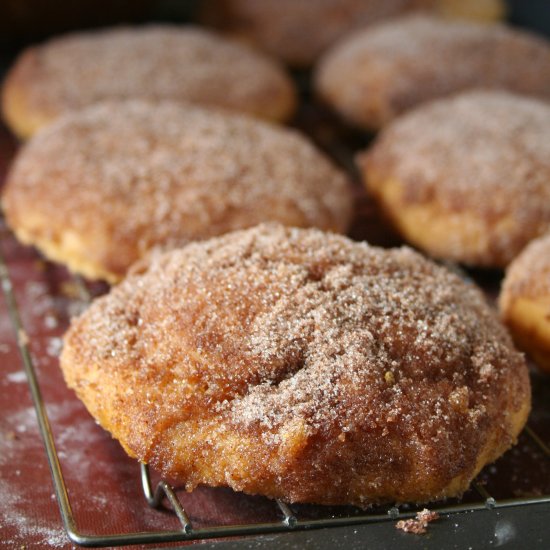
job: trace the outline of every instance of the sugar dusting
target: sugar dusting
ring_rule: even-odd
[[[21,78],[21,86],[29,108],[51,117],[107,99],[141,98],[154,100],[165,99],[195,102],[234,109],[277,119],[285,116],[293,102],[293,93],[291,81],[280,67],[259,53],[237,43],[225,40],[211,32],[193,27],[184,27],[151,25],[139,28],[120,28],[77,33],[54,39],[23,54],[15,71],[15,77]]]
[[[415,15],[399,18],[353,34],[330,51],[320,65],[317,77],[319,90],[344,114],[359,123],[369,126],[381,127],[401,113],[423,102],[463,90],[475,88],[502,88],[524,94],[550,98],[550,44],[537,36],[502,25],[487,25],[461,21],[446,20],[426,15]],[[422,136],[422,127],[415,137]]]
[[[154,246],[167,247],[272,220],[296,226],[315,226],[329,230],[344,231],[351,217],[351,198],[346,177],[308,141],[296,132],[242,116],[169,103],[152,104],[138,101],[104,103],[66,117],[43,132],[22,150],[11,171],[4,196],[4,203],[8,221],[15,229],[26,230],[44,239],[77,241],[66,255],[78,254],[110,271],[123,271]]]
[[[7,475],[8,469],[25,462],[25,458],[20,454],[22,446],[18,438],[23,437],[34,440],[37,447],[42,445],[38,431],[35,409],[31,406],[14,413],[5,415],[2,421],[3,430],[1,436],[2,440],[1,444],[0,463],[5,470],[6,474],[0,478],[0,493],[3,497],[0,501],[0,527],[8,527],[13,529],[11,538],[1,540],[10,547],[23,547],[31,541],[35,544],[58,548],[69,546],[70,542],[59,520],[58,526],[52,526],[52,522],[33,515],[28,515],[32,500],[36,495],[26,489],[26,480],[18,475],[19,470],[15,470],[15,477]],[[49,478],[46,483],[42,484],[36,491],[49,490]],[[43,475],[50,477],[46,469]],[[3,431],[8,427],[13,431]]]
[[[478,452],[494,429],[499,429],[502,452],[514,439],[502,418],[502,411],[516,411],[529,396],[526,364],[478,290],[408,249],[382,250],[314,230],[298,230],[269,225],[235,233],[155,257],[145,274],[136,273],[95,303],[71,326],[61,363],[68,381],[94,411],[111,414],[116,437],[126,437],[116,426],[125,424],[126,414],[134,419],[130,436],[138,457],[158,426],[178,424],[195,414],[198,422],[217,419],[207,444],[231,430],[257,438],[273,453],[282,448],[298,425],[308,439],[324,442],[328,450],[336,439],[383,468],[409,457],[411,462],[441,478],[474,466]],[[382,483],[396,483],[401,472],[395,465],[390,476],[375,480],[369,490],[379,491]],[[353,462],[333,464],[344,480],[352,474]],[[154,450],[153,458],[171,450]]]
[[[26,382],[27,378],[25,372],[23,371],[16,371],[18,372],[8,373],[6,376],[6,380],[12,383],[21,383]]]
[[[406,186],[406,196],[419,201],[432,193],[447,208],[467,203],[493,215],[506,212],[520,200],[526,218],[544,207],[535,208],[538,203],[550,203],[550,106],[544,102],[504,92],[477,91],[463,94],[428,105],[402,118],[385,131],[372,152],[372,163],[392,163],[387,169]]]
[[[56,511],[54,521],[50,518],[42,518],[33,514],[32,500],[42,498],[38,493],[52,490],[49,473],[44,461],[39,465],[31,465],[26,462],[26,454],[30,447],[39,447],[39,453],[43,454],[43,446],[39,433],[34,407],[30,406],[16,412],[5,415],[2,421],[0,464],[6,472],[11,471],[16,475],[5,475],[0,481],[0,492],[3,496],[0,505],[1,514],[0,525],[12,528],[12,539],[1,541],[9,545],[40,544],[56,547],[67,547],[71,544]],[[102,444],[107,436],[91,419],[86,418],[75,423],[75,416],[81,409],[81,405],[72,399],[63,402],[47,405],[47,414],[54,429],[55,442],[65,477],[71,488],[76,479],[79,487],[94,486],[94,493],[90,496],[98,509],[105,508],[107,501],[102,491],[102,484],[92,477],[97,475],[97,470],[90,460],[90,449]],[[12,470],[17,466],[22,469],[41,467],[46,480],[35,488],[33,493],[28,490],[26,479],[20,476],[20,469]],[[109,496],[117,502],[124,497],[122,488],[120,488],[121,497],[118,493]],[[53,492],[50,499],[55,500]]]

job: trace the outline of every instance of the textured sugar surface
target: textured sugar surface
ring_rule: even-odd
[[[419,201],[432,190],[443,205],[452,208],[453,204],[470,202],[480,210],[497,213],[513,208],[518,201],[525,202],[531,207],[522,215],[529,216],[532,210],[545,208],[550,218],[550,115],[550,104],[504,92],[478,92],[466,93],[425,106],[395,122],[382,136],[374,150],[375,164],[379,153],[382,162],[387,161],[393,177],[403,181],[412,197],[417,194]]]
[[[548,72],[544,65],[550,58],[550,46],[543,39],[499,25],[486,25],[446,20],[426,15],[410,15],[358,32],[345,40],[327,55],[326,63],[331,64],[334,71],[360,69],[364,65],[383,76],[391,75],[391,92],[400,93],[416,83],[420,88],[425,84],[449,92],[448,87],[481,86],[500,84],[515,85],[511,82],[516,79],[516,85],[529,87],[532,80],[550,95],[550,74],[545,81],[544,77]],[[532,53],[531,66],[524,66],[518,57],[519,52]],[[362,80],[361,70],[349,73],[350,78],[358,80],[349,84],[356,84]],[[422,75],[431,77],[429,82],[422,83]],[[534,74],[537,69],[544,71],[538,77]]]
[[[140,28],[121,28],[89,33],[80,33],[55,39],[33,50],[34,57],[28,72],[27,92],[31,102],[55,114],[107,99],[141,98],[186,100],[231,107],[253,112],[259,111],[268,97],[280,99],[281,94],[291,96],[291,85],[279,67],[260,55],[242,46],[223,39],[210,32],[192,27],[149,26]]]
[[[367,172],[372,173],[374,179],[389,179],[400,183],[404,203],[411,205],[432,204],[443,212],[457,213],[482,220],[492,241],[492,246],[500,255],[509,259],[519,252],[528,240],[550,229],[550,106],[544,102],[504,92],[469,92],[424,106],[394,122],[381,136],[373,148],[364,156]],[[464,246],[459,239],[449,235],[448,240],[457,252]]]
[[[516,410],[526,391],[526,371],[521,355],[514,351],[509,338],[478,290],[408,249],[382,250],[314,230],[285,229],[279,226],[261,226],[177,250],[155,258],[144,275],[134,274],[94,304],[73,326],[67,342],[79,363],[62,362],[65,371],[81,391],[95,393],[96,367],[86,373],[87,365],[99,365],[104,389],[110,397],[114,380],[125,385],[115,388],[116,399],[142,410],[145,403],[146,424],[174,424],[196,414],[197,420],[211,414],[219,420],[219,435],[231,427],[249,434],[256,432],[267,447],[284,445],[286,434],[300,421],[308,432],[330,440],[400,432],[400,441],[417,448],[416,453],[434,445],[439,451],[437,468],[446,473],[450,460],[469,461],[464,457],[484,441],[483,433],[498,423],[499,408]],[[192,389],[206,387],[204,400],[193,414],[190,403],[202,398]],[[363,447],[365,452],[385,451]],[[197,368],[197,357],[204,358]]]
[[[92,254],[98,254],[97,249],[112,249],[112,256],[123,255],[123,248],[131,248],[134,258],[155,245],[167,246],[206,237],[269,220],[341,230],[347,225],[351,209],[351,200],[346,177],[306,140],[296,132],[243,116],[166,103],[154,105],[139,101],[104,103],[66,117],[43,132],[22,150],[9,177],[5,200],[9,221],[18,228],[42,219],[44,238],[51,238],[52,232],[62,235],[72,231],[82,240],[93,242]]]

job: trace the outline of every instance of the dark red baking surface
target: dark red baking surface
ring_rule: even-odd
[[[127,457],[118,444],[97,425],[71,391],[66,388],[59,370],[57,358],[69,315],[86,306],[73,296],[70,279],[64,269],[43,261],[33,249],[18,245],[7,229],[1,226],[1,247],[6,257],[54,435],[57,448],[79,531],[96,535],[160,529],[178,529],[178,523],[173,513],[149,509],[142,494],[137,463]],[[63,529],[45,454],[13,330],[7,314],[6,304],[2,296],[0,303],[0,544],[10,548],[72,548]],[[487,467],[479,480],[496,499],[550,494],[550,463],[526,436],[522,435],[517,446],[494,465]],[[277,508],[267,499],[236,494],[229,490],[200,488],[191,494],[177,491],[194,525],[203,526],[278,520]],[[350,152],[366,145],[365,138],[346,129],[314,107],[305,106],[301,111],[296,125],[304,129],[340,163],[352,171]],[[357,219],[351,231],[352,237],[386,245],[395,244],[395,238],[378,218],[372,205],[357,186]],[[534,408],[530,423],[549,444],[550,424],[550,378],[533,372]],[[16,148],[6,129],[0,129],[0,182]],[[357,511],[309,506],[294,506],[294,510],[302,517],[319,518],[341,513],[352,514]],[[494,297],[500,275],[493,273],[476,273],[472,276],[488,290],[488,296]],[[472,490],[464,498],[464,502],[479,501],[480,496]]]

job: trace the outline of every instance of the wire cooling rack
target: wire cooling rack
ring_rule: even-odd
[[[411,506],[406,514],[394,506],[372,512],[365,512],[337,517],[330,516],[320,519],[301,518],[289,505],[279,500],[274,501],[280,520],[274,522],[202,527],[198,528],[193,525],[176,492],[166,481],[160,481],[154,489],[148,467],[143,464],[139,465],[139,477],[136,471],[136,483],[141,482],[145,503],[153,508],[160,508],[166,502],[179,521],[181,528],[174,530],[165,530],[103,534],[84,533],[80,530],[72,508],[45,405],[38,382],[34,363],[29,350],[29,342],[23,325],[7,263],[0,249],[0,279],[13,329],[17,337],[17,343],[28,381],[53,481],[54,488],[64,526],[71,541],[82,546],[94,547],[185,541],[229,537],[235,537],[372,523],[411,517],[415,512]],[[435,510],[444,515],[462,512],[546,503],[550,503],[550,494],[528,498],[517,498],[495,499],[481,483],[474,482],[472,486],[479,497],[474,502],[431,506]],[[550,458],[550,449],[531,427],[526,427],[524,433],[538,449],[546,461]],[[74,281],[82,300],[89,301],[91,296],[85,283],[77,276]]]

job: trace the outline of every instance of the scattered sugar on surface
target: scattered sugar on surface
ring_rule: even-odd
[[[46,353],[51,357],[58,357],[62,351],[63,342],[62,338],[56,337],[51,337],[47,341]]]
[[[93,481],[88,477],[92,474],[89,449],[105,440],[106,435],[89,417],[75,424],[73,420],[76,412],[81,409],[81,405],[76,399],[47,405],[47,414],[54,428],[56,444],[66,479],[72,479],[75,475],[81,484],[86,485]],[[1,517],[0,524],[16,529],[11,539],[1,541],[7,544],[20,545],[30,542],[56,547],[68,546],[70,543],[59,519],[58,525],[36,516],[29,517],[30,500],[40,497],[26,489],[26,481],[20,474],[20,468],[13,476],[0,479],[0,491],[2,498],[0,502]],[[12,468],[17,461],[22,469],[34,467],[25,462],[25,457],[20,453],[31,444],[43,451],[34,407],[30,406],[15,413],[5,415],[2,424],[4,428],[12,431],[17,437],[9,437],[7,432],[2,434],[0,462],[5,468]],[[35,489],[35,491],[51,490],[48,471],[46,467],[43,474],[48,476],[48,481]],[[99,505],[104,498],[95,486],[94,502]],[[24,437],[28,440],[24,444],[16,438]]]
[[[31,520],[26,511],[27,507],[22,500],[21,494],[14,491],[13,485],[4,479],[0,479],[0,492],[2,495],[2,499],[0,503],[0,510],[3,510],[0,526],[15,528],[15,534],[9,538],[4,538],[1,542],[8,547],[17,548],[25,548],[31,540],[33,545],[35,544],[46,547],[61,548],[70,546],[70,541],[60,522],[58,527],[52,527],[48,525],[40,518],[33,517]]]
[[[8,373],[6,376],[6,380],[12,383],[22,383],[27,381],[27,379],[26,375],[24,371],[16,371],[18,372]]]
[[[0,493],[2,497],[0,504],[1,515],[0,524],[16,530],[10,539],[1,540],[5,544],[19,547],[28,543],[47,545],[51,547],[61,547],[69,544],[69,540],[60,522],[57,527],[53,527],[40,517],[29,517],[29,501],[36,497],[26,489],[26,480],[20,476],[20,470],[16,470],[14,477],[3,476],[0,480]],[[39,436],[35,411],[33,407],[29,407],[15,413],[5,415],[1,425],[16,432],[18,437],[32,438],[38,448],[43,446]],[[21,444],[16,437],[9,437],[7,433],[2,433],[0,463],[6,468],[13,468],[16,461],[21,461],[21,464],[25,464],[25,457],[20,455]],[[47,486],[45,484],[34,490],[41,491]]]

